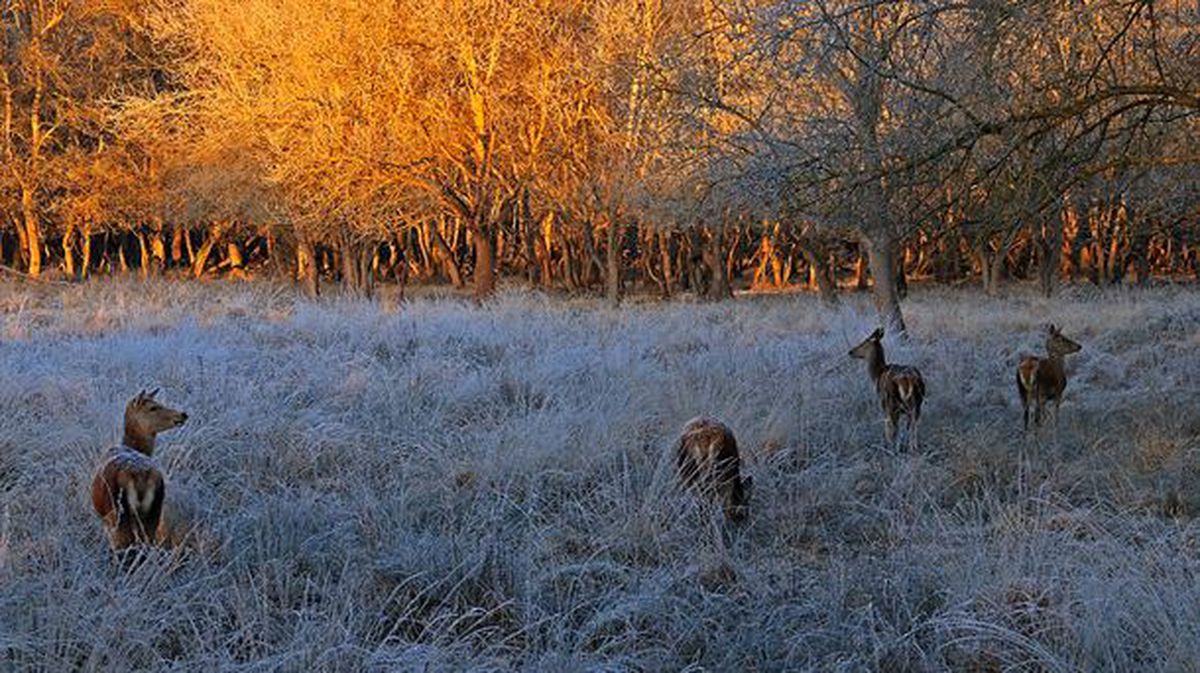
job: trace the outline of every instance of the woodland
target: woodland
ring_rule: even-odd
[[[903,329],[902,299],[911,278],[947,284],[975,283],[992,293],[1025,279],[1049,296],[1062,281],[1106,286],[1199,275],[1200,11],[1194,2],[1138,0],[813,0],[243,0],[5,0],[0,7],[0,262],[9,275],[77,280],[100,274],[291,278],[313,296],[332,284],[370,296],[376,283],[453,284],[487,298],[499,281],[604,297],[613,304],[631,293],[719,299],[739,290],[809,289],[832,301],[847,288],[869,289],[881,319]]]

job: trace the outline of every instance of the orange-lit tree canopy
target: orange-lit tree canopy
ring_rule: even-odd
[[[1084,272],[1100,283],[1196,268],[1196,144],[1200,91],[1196,9],[1183,3],[1072,2],[1014,3],[656,0],[398,0],[387,4],[342,0],[180,0],[87,2],[10,0],[3,7],[1,206],[4,262],[38,276],[48,263],[75,277],[100,268],[139,269],[146,274],[180,266],[194,275],[266,265],[307,280],[311,292],[323,276],[367,292],[375,279],[416,277],[472,284],[480,297],[491,292],[499,273],[549,287],[602,288],[615,301],[632,283],[721,297],[741,277],[781,284],[801,269],[828,294],[844,269],[871,281],[882,318],[903,326],[900,302],[906,274],[952,279],[976,272],[994,290],[1006,275],[1036,275],[1048,292],[1059,274]]]

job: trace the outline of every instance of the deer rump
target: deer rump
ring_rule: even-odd
[[[154,461],[149,457],[130,449],[116,448],[97,472],[93,480],[91,498],[96,513],[102,518],[110,532],[112,546],[118,550],[135,542],[152,542],[156,536],[165,496],[165,484],[160,471]]]
[[[913,367],[898,365],[891,365],[884,370],[877,381],[877,390],[881,404],[885,411],[890,412],[894,411],[919,412],[925,392],[925,384],[919,371]]]
[[[1023,403],[1031,397],[1047,400],[1058,400],[1066,386],[1065,377],[1061,367],[1056,367],[1053,361],[1033,356],[1025,356],[1018,366],[1018,387]]]
[[[1017,369],[1017,378],[1018,390],[1022,403],[1027,403],[1030,397],[1034,395],[1036,388],[1040,359],[1035,356],[1024,356],[1020,362]]]
[[[722,500],[731,501],[734,490],[740,482],[740,460],[737,443],[731,430],[719,421],[702,418],[689,422],[679,440],[676,450],[679,475],[684,485],[702,492],[710,496],[719,496]]]

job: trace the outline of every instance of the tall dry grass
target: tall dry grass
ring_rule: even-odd
[[[1200,628],[1200,297],[1193,289],[1069,293],[1050,301],[1023,294],[992,300],[970,292],[918,290],[906,305],[913,339],[886,343],[889,357],[920,366],[930,386],[919,453],[884,451],[880,416],[863,368],[845,352],[874,326],[862,296],[828,309],[808,296],[751,297],[716,305],[633,305],[615,312],[592,303],[507,293],[481,309],[451,298],[421,298],[400,311],[352,300],[298,301],[287,287],[113,281],[68,288],[2,287],[0,317],[0,671],[139,670],[347,671],[434,670],[1198,670]],[[159,441],[178,546],[127,573],[111,560],[85,488],[98,455],[119,438],[119,414],[128,396],[150,385],[192,419]],[[749,525],[727,531],[674,483],[668,449],[681,424],[699,412],[719,416],[736,430],[757,486]],[[1068,364],[1071,377],[1059,427],[1023,436],[1012,368],[1022,351],[1041,351],[1038,325],[1049,319],[1085,346]]]

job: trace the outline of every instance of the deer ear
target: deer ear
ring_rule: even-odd
[[[883,338],[884,334],[884,329],[881,327],[877,327],[874,331],[870,337],[874,340],[879,340]]]
[[[159,391],[161,389],[157,388],[150,392],[146,395],[147,399],[154,399]]]

